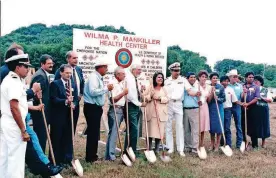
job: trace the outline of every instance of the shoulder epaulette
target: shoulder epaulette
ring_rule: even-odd
[[[11,77],[14,78],[18,78],[18,76],[14,74],[11,74]]]

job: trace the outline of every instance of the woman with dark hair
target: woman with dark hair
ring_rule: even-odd
[[[269,137],[270,137],[270,133],[269,114],[269,108],[268,103],[271,103],[272,101],[271,93],[269,92],[267,88],[263,87],[264,83],[264,81],[262,77],[260,76],[255,76],[254,79],[255,86],[256,85],[260,87],[260,98],[258,98],[256,110],[254,112],[256,116],[256,134],[257,138],[262,138],[262,148],[265,148],[265,139]]]
[[[219,78],[219,77],[218,73],[212,73],[211,75],[210,73],[211,87],[212,87],[210,96],[208,97],[209,107],[210,124],[211,144],[211,149],[217,151],[218,151],[220,143],[221,138],[222,130],[219,119],[219,115],[220,114],[222,125],[224,125],[224,112],[223,103],[226,101],[224,87],[221,85],[217,83]],[[217,100],[218,105],[218,109],[217,108],[215,99],[216,100]],[[216,139],[216,144],[215,141],[215,135],[217,136]],[[219,112],[218,114],[218,112],[219,109]]]
[[[200,130],[201,134],[201,138],[200,143],[199,141],[200,146],[204,146],[204,133],[209,131],[210,129],[210,123],[209,110],[207,100],[210,95],[211,90],[211,86],[206,84],[206,80],[208,79],[208,72],[204,70],[201,70],[198,74],[198,78],[200,86],[200,90],[202,94],[200,98],[201,103],[200,110],[200,126],[201,126]]]
[[[246,148],[248,149],[249,142],[246,137],[248,134],[251,138],[252,143],[252,147],[258,149],[258,142],[256,132],[256,122],[257,120],[256,113],[258,98],[260,98],[260,88],[254,82],[254,76],[255,76],[253,72],[247,72],[245,75],[245,83],[243,86],[242,101],[246,103],[243,104],[242,113],[242,125],[243,135],[243,139],[246,143]],[[247,125],[247,132],[245,132],[245,118],[247,122],[246,127]],[[245,110],[246,112],[247,115],[245,115]]]
[[[165,132],[165,124],[168,119],[168,105],[167,107],[168,100],[167,93],[164,87],[164,75],[160,72],[158,72],[153,75],[153,79],[152,83],[146,91],[145,91],[144,95],[146,102],[148,102],[146,107],[147,113],[146,118],[148,123],[149,139],[149,143],[150,151],[152,148],[152,139],[155,138],[155,152],[158,154],[160,141],[163,136]],[[159,119],[156,114],[154,102],[156,102],[157,114],[158,112]],[[160,128],[160,133],[159,130],[159,126]],[[161,136],[160,134],[161,131]]]

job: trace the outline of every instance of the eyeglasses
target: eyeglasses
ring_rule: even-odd
[[[174,70],[171,71],[175,72],[179,72],[181,70],[176,70],[178,69]]]
[[[233,78],[238,78],[238,76],[233,76]]]
[[[27,65],[21,65],[25,67],[24,68],[28,69],[30,67]]]

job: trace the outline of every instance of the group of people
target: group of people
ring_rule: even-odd
[[[66,53],[66,59],[68,63],[60,66],[55,75],[51,74],[54,66],[54,59],[49,55],[45,54],[40,57],[41,68],[36,71],[31,80],[30,86],[27,86],[24,79],[27,75],[30,65],[28,54],[24,54],[23,48],[14,43],[7,51],[5,57],[5,65],[1,67],[1,109],[0,132],[0,177],[24,177],[25,161],[32,173],[47,177],[58,174],[64,168],[70,167],[73,156],[72,132],[76,131],[80,108],[79,104],[82,98],[84,102],[83,110],[87,125],[86,154],[85,158],[86,162],[93,163],[99,159],[97,154],[101,120],[104,103],[108,101],[109,109],[107,113],[109,129],[106,146],[105,159],[112,161],[116,159],[116,152],[117,132],[115,116],[117,116],[119,126],[127,117],[129,129],[125,136],[124,151],[128,155],[127,148],[128,144],[137,156],[139,156],[137,149],[138,133],[141,116],[141,111],[146,112],[144,122],[147,122],[149,133],[149,149],[158,154],[159,150],[160,140],[166,137],[166,146],[170,155],[174,152],[173,122],[175,119],[176,141],[176,150],[181,157],[185,157],[185,152],[197,153],[197,149],[204,145],[204,137],[206,132],[210,132],[211,136],[210,150],[217,151],[223,141],[221,137],[223,130],[226,138],[226,145],[232,147],[231,124],[232,117],[234,118],[237,138],[235,147],[239,148],[246,139],[245,130],[251,138],[253,148],[258,148],[258,138],[262,138],[262,147],[265,147],[265,139],[270,136],[269,117],[269,110],[268,103],[273,101],[267,89],[263,87],[264,82],[262,77],[254,75],[253,71],[245,74],[245,83],[238,82],[238,75],[237,70],[232,70],[225,76],[219,77],[218,73],[213,72],[209,75],[207,71],[202,70],[197,74],[190,72],[183,78],[180,74],[180,63],[176,62],[169,66],[171,76],[166,79],[161,72],[155,73],[150,80],[149,85],[146,86],[137,81],[141,73],[141,68],[140,64],[133,64],[128,70],[118,66],[114,72],[115,79],[105,86],[102,77],[107,73],[109,62],[105,60],[97,60],[94,66],[95,70],[91,74],[86,82],[83,77],[82,70],[78,65],[78,56],[76,52],[70,51]],[[55,160],[45,155],[48,128],[50,128],[50,136]],[[33,129],[28,125],[31,118],[33,122]],[[72,131],[71,119],[72,117],[74,126]],[[247,129],[245,129],[245,117],[247,121]],[[206,84],[209,77],[211,84]],[[44,122],[44,115],[46,119],[46,126]],[[156,142],[153,147],[153,138]],[[219,125],[221,120],[223,128]],[[128,135],[131,139],[128,143]]]

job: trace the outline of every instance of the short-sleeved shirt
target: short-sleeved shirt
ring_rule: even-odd
[[[241,96],[243,91],[243,87],[240,83],[236,83],[232,84],[229,83],[229,85],[227,85],[233,89],[238,100],[241,101]]]
[[[124,83],[123,81],[119,82],[116,78],[111,82],[113,84],[112,97],[115,97],[122,93],[124,89]],[[120,100],[115,103],[115,105],[124,106],[125,104],[125,97],[122,97]],[[109,104],[112,105],[112,103]]]
[[[28,109],[28,107],[26,89],[25,81],[19,77],[16,73],[15,73],[11,71],[9,73],[4,79],[1,85],[1,106],[2,118],[6,118],[11,119],[11,122],[16,122],[14,121],[10,106],[10,101],[13,100],[17,100],[19,103],[19,109],[21,113],[23,123],[25,123],[25,119],[27,115]]]
[[[253,83],[247,86],[247,84],[243,85],[246,87],[247,91],[247,97],[246,102],[248,103],[252,101],[252,100],[256,98],[260,98],[260,87],[256,85]]]
[[[165,82],[165,88],[168,94],[169,99],[172,100],[176,100],[183,101],[184,99],[184,89],[188,91],[188,89],[189,91],[192,87],[186,78],[180,76],[176,79],[172,79],[172,77],[169,77]]]
[[[184,97],[183,104],[184,108],[188,108],[199,107],[198,102],[198,97],[196,96],[190,96],[187,91],[188,90],[184,90]],[[200,91],[198,89],[198,83],[194,83],[196,84],[190,85],[192,86],[191,91],[196,92]]]
[[[235,93],[233,88],[229,86],[228,85],[225,89],[225,94],[226,100],[223,104],[224,108],[228,108],[232,107],[232,103],[234,103],[238,101],[238,100]]]

